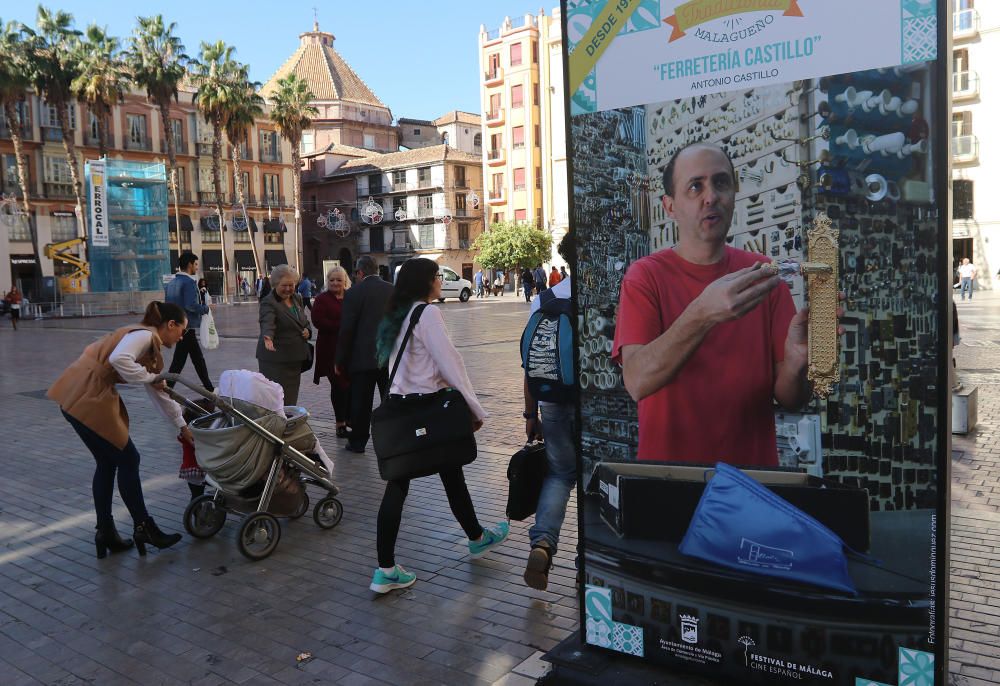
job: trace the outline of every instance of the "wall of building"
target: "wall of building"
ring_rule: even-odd
[[[971,155],[953,155],[952,179],[972,181],[973,187],[973,218],[953,220],[953,245],[956,263],[971,247],[971,257],[978,270],[978,288],[1000,290],[1000,279],[996,276],[1000,267],[1000,197],[994,192],[995,180],[1000,172],[1000,138],[993,133],[992,126],[1000,109],[1000,91],[991,81],[991,67],[1000,61],[1000,5],[995,2],[977,2],[972,9],[961,9],[973,3],[956,3],[959,9],[953,16],[953,53],[956,71],[953,82],[953,120],[971,113],[971,132],[957,140],[953,138],[953,152],[976,151]],[[958,124],[953,123],[952,137],[965,133]]]

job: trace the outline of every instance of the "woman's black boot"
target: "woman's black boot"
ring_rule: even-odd
[[[113,522],[110,523],[97,526],[97,530],[95,536],[95,543],[97,558],[101,559],[105,558],[108,552],[115,553],[127,550],[133,546],[133,539],[122,539],[117,531]]]
[[[167,548],[179,542],[182,538],[180,534],[166,534],[159,529],[151,517],[145,521],[136,525],[134,529],[134,540],[140,556],[146,555],[146,544],[150,544],[160,549]]]

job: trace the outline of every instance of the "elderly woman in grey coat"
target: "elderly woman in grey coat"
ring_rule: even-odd
[[[311,325],[305,313],[301,296],[295,291],[299,278],[295,269],[287,265],[279,265],[272,270],[270,276],[272,291],[261,299],[259,309],[260,336],[256,351],[260,373],[283,388],[285,405],[297,405],[301,375],[309,353],[308,342],[312,334]]]

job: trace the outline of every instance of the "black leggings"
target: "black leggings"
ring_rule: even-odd
[[[338,383],[334,376],[329,377],[330,385],[330,397],[336,420],[337,423],[348,422],[350,418],[350,387],[343,388],[339,387]]]
[[[377,545],[378,563],[380,567],[389,568],[395,566],[394,549],[400,526],[403,507],[409,486],[409,480],[387,481],[385,490],[378,515],[377,530]],[[440,475],[453,514],[470,540],[478,539],[484,532],[478,521],[464,477],[463,469],[459,467],[450,470],[442,471]]]

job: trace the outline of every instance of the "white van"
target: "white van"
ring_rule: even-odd
[[[441,296],[438,301],[443,303],[446,298],[457,298],[462,302],[467,302],[470,298],[472,294],[472,283],[468,280],[463,278],[453,270],[446,266],[440,266],[438,273],[438,277],[442,280]],[[395,282],[402,264],[395,268],[393,277]]]

